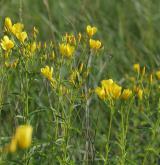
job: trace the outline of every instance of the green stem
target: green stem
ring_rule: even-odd
[[[90,98],[87,98],[86,103],[85,110],[85,114],[86,124],[85,122],[86,128],[86,137],[85,152],[86,150],[85,155],[85,161],[87,165],[89,164],[89,158],[90,160],[89,155],[90,152],[91,154],[90,149],[90,144],[91,146],[90,142],[89,138],[90,140],[90,135],[89,131],[90,127],[90,118],[89,120],[90,112],[89,106],[90,104],[90,100],[91,102]],[[88,70],[91,66],[92,57],[92,53],[90,53],[88,59],[87,58],[87,63],[86,70]],[[85,94],[87,97],[89,87],[89,75],[85,85]]]
[[[120,111],[121,119],[121,127],[122,131],[121,135],[121,139],[120,144],[121,142],[120,146],[121,144],[121,165],[125,165],[125,154],[126,150],[125,152],[126,144],[126,133],[125,129],[124,116],[124,112],[122,107],[121,109],[121,113]]]
[[[28,80],[28,61],[26,61],[26,65],[25,68],[26,66],[25,71],[25,84],[23,85],[26,85],[25,96],[25,120],[26,124],[28,122],[28,118],[27,120],[29,111],[28,102],[29,99],[28,94],[29,85]]]
[[[113,114],[113,108],[111,108],[110,117],[109,127],[108,131],[107,140],[106,147],[106,151],[105,164],[106,165],[108,164],[108,160],[109,150],[109,146],[110,142],[109,144],[110,139],[112,126]]]

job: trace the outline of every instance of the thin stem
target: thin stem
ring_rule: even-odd
[[[27,59],[25,66],[25,84],[23,85],[26,85],[25,96],[25,122],[29,121],[28,120],[27,118],[28,118],[29,109],[28,104],[29,97],[28,96],[28,91],[29,87],[28,80],[28,61]]]
[[[121,142],[120,140],[121,146],[121,164],[124,165],[125,163],[125,157],[126,153],[125,155],[126,150],[125,152],[126,144],[126,133],[125,129],[124,116],[124,112],[122,107],[121,109],[121,113],[120,111],[121,119],[121,127],[122,131],[121,136]]]
[[[90,126],[90,118],[89,120],[90,114],[90,109],[89,111],[90,101],[91,101],[90,98],[87,98],[86,102],[85,113],[85,117],[86,121],[85,126],[86,124],[86,139],[85,152],[86,150],[85,155],[85,161],[87,165],[89,164],[89,159],[90,147],[91,143],[90,145],[90,139],[89,141],[90,137],[90,132],[89,134]],[[91,52],[88,58],[86,70],[88,70],[91,66],[92,57],[92,53]],[[85,85],[85,95],[87,96],[89,88],[89,75]]]
[[[106,165],[108,164],[108,160],[109,150],[109,146],[110,142],[109,144],[110,139],[112,126],[113,114],[113,106],[111,109],[110,115],[110,119],[108,132],[107,139],[106,147],[106,151],[105,164]]]

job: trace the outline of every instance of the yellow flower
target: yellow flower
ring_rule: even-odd
[[[151,85],[153,82],[153,75],[151,73],[149,76],[149,81]]]
[[[90,48],[96,50],[100,49],[102,44],[99,40],[95,40],[91,39],[89,41]]]
[[[38,30],[34,25],[33,30],[33,37],[36,38],[37,38],[37,34],[39,34],[39,31]]]
[[[13,48],[14,46],[14,42],[13,41],[9,39],[9,37],[5,35],[1,41],[1,45],[3,49],[7,51]]]
[[[22,125],[18,127],[17,127],[15,135],[15,139],[17,142],[18,147],[23,149],[28,148],[31,144],[32,138],[32,134],[33,128],[29,125]]]
[[[42,46],[42,43],[40,42],[38,42],[37,47],[38,50],[40,50]]]
[[[8,17],[5,18],[5,23],[4,23],[6,30],[10,31],[11,33],[12,29],[12,22],[10,18]]]
[[[142,100],[143,98],[143,90],[142,89],[138,89],[137,95],[139,100]]]
[[[17,23],[13,25],[12,28],[12,32],[17,38],[20,42],[24,43],[24,42],[27,38],[28,36],[26,32],[24,30],[23,32],[24,26],[22,23]]]
[[[36,42],[32,42],[34,43],[31,43],[30,48],[31,53],[34,53],[36,50],[37,46]]]
[[[14,24],[12,28],[12,32],[15,36],[19,33],[21,33],[24,27],[25,26],[21,23],[18,23]]]
[[[132,90],[128,89],[124,89],[121,95],[121,98],[125,100],[126,100],[131,97],[132,93]]]
[[[13,25],[12,26],[12,22],[10,18],[8,17],[6,17],[5,20],[5,28],[14,34],[20,42],[24,43],[24,41],[25,41],[27,37],[27,33],[24,31],[23,33],[22,31],[24,27],[25,26],[21,23],[17,23]]]
[[[101,82],[101,86],[103,87],[97,87],[95,91],[96,91],[97,95],[102,99],[118,99],[120,97],[121,93],[122,87],[115,83],[112,79],[107,79],[109,80],[102,80]]]
[[[142,76],[144,76],[146,71],[146,67],[144,66],[142,70]]]
[[[80,33],[78,33],[78,42],[80,42],[82,38],[82,34]]]
[[[46,77],[49,81],[52,81],[53,80],[52,76],[53,72],[53,67],[50,68],[49,66],[45,66],[44,68],[41,68],[41,72],[45,78]]]
[[[24,43],[24,42],[27,38],[28,36],[26,32],[25,31],[23,32],[16,33],[16,36],[19,41],[23,43]]]
[[[96,95],[97,94],[100,99],[104,100],[106,98],[106,94],[104,89],[100,87],[96,87],[95,90]]]
[[[103,80],[101,81],[101,85],[106,88],[107,86],[108,88],[108,86],[113,84],[113,80],[111,79],[107,79],[109,80]]]
[[[90,38],[97,32],[97,28],[96,27],[92,27],[89,25],[86,27],[86,31],[87,33]]]
[[[156,77],[157,75],[158,80],[160,80],[160,70],[156,72]]]
[[[113,82],[114,83],[112,79],[107,79],[109,80],[103,80],[102,79],[101,84],[104,89],[106,93],[106,97],[111,97],[112,87]]]
[[[75,47],[68,44],[60,44],[59,46],[60,52],[62,56],[68,57],[68,58],[73,56],[75,49]]]
[[[109,80],[102,80],[101,83],[102,87],[104,88],[106,93],[106,97],[114,99],[118,99],[120,97],[121,93],[122,87],[115,83],[112,79],[107,79]]]
[[[111,97],[114,99],[118,99],[120,97],[121,93],[122,87],[115,83],[113,83],[111,87],[112,92],[111,93]]]
[[[140,65],[138,63],[133,65],[133,70],[139,74],[140,72]]]
[[[16,130],[15,134],[14,135],[11,140],[11,141],[4,149],[4,151],[8,152],[12,152],[12,153],[16,151],[18,147],[19,148],[24,149],[28,148],[31,144],[32,140],[32,136],[33,128],[29,125],[21,125],[17,127]]]

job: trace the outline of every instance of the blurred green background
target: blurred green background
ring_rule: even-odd
[[[11,17],[15,22],[20,20],[21,17],[26,29],[30,31],[34,25],[39,28],[40,33],[39,37],[43,40],[50,40],[53,32],[54,32],[58,40],[65,32],[85,32],[86,25],[90,24],[98,27],[99,31],[96,37],[102,40],[105,48],[105,54],[99,59],[99,63],[102,67],[102,75],[110,77],[111,74],[120,79],[126,71],[131,68],[132,64],[137,62],[147,66],[151,71],[154,66],[159,67],[160,55],[159,56],[160,46],[159,47],[160,40],[160,0],[87,0],[18,0],[0,0],[0,26],[3,26],[3,21],[6,16]],[[2,29],[1,31],[1,37],[2,35]]]

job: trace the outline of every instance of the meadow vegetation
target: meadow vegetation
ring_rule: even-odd
[[[80,165],[158,165],[160,161],[160,69],[160,57],[159,53],[160,49],[160,31],[159,27],[160,21],[160,1],[142,0],[74,0],[33,0],[0,0],[0,11],[0,165]]]

